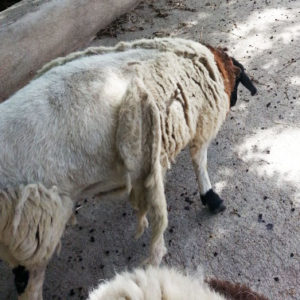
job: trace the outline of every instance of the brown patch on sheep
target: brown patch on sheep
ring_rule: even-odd
[[[208,285],[215,291],[224,296],[229,300],[269,300],[268,298],[253,291],[248,287],[245,285],[238,284],[227,281],[219,280],[214,278],[210,278],[212,279],[207,280]]]
[[[209,45],[206,45],[213,54],[218,68],[223,78],[224,83],[225,91],[228,96],[230,102],[231,95],[234,89],[236,82],[237,77],[240,75],[241,70],[233,64],[232,60],[223,49],[219,48],[215,48]]]

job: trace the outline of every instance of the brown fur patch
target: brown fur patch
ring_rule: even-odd
[[[217,64],[219,70],[223,78],[225,88],[225,92],[226,92],[230,101],[231,94],[234,89],[235,84],[237,76],[240,74],[240,70],[238,67],[234,66],[232,61],[230,57],[226,54],[224,49],[219,48],[215,48],[209,45],[206,45],[214,55],[215,60]]]
[[[238,284],[229,282],[230,281],[224,281],[213,278],[210,279],[206,281],[209,285],[211,289],[226,297],[226,299],[231,300],[269,300],[268,298],[253,291],[248,287],[245,285]]]

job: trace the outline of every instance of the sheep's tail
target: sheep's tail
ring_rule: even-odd
[[[159,111],[153,100],[150,97],[149,102],[149,110],[151,118],[151,122],[150,126],[151,130],[151,136],[150,141],[152,142],[151,157],[151,163],[150,172],[145,181],[146,194],[146,198],[149,204],[150,211],[150,215],[152,227],[152,238],[151,245],[155,246],[154,245],[158,242],[162,243],[164,241],[159,241],[162,237],[163,233],[166,228],[168,223],[167,214],[167,206],[165,196],[163,175],[160,158],[161,150],[161,135],[160,116]],[[165,245],[160,245],[163,247]]]
[[[139,205],[137,201],[146,201],[146,210],[149,210],[152,228],[152,234],[151,247],[155,253],[155,249],[158,243],[162,244],[160,248],[164,248],[163,241],[163,233],[167,225],[167,208],[164,190],[162,170],[160,161],[161,147],[161,137],[160,114],[155,102],[152,97],[147,91],[143,83],[136,78],[129,86],[122,102],[119,114],[119,122],[117,132],[117,142],[119,153],[129,174],[128,185],[134,185],[140,178],[144,178],[143,187],[145,196],[140,199],[135,199],[137,207],[145,207],[145,205]]]
[[[8,188],[5,190],[0,190],[0,241],[9,251],[14,260],[28,266],[36,264],[45,263],[50,259],[56,249],[59,248],[59,243],[65,227],[72,214],[73,208],[73,203],[71,199],[65,195],[60,194],[54,186],[48,189],[41,184],[35,184],[21,185],[16,188]]]
[[[118,117],[118,123],[116,137],[116,143],[118,152],[126,170],[125,179],[127,192],[130,193],[132,188],[132,180],[135,172],[139,172],[139,169],[141,169],[142,149],[141,141],[140,141],[142,133],[141,107],[138,101],[139,96],[139,92],[136,88],[136,85],[133,83],[129,85],[129,86],[123,98]]]

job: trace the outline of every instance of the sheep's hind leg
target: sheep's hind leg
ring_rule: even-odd
[[[43,298],[42,294],[44,278],[45,274],[46,266],[40,266],[33,268],[27,270],[24,266],[19,266],[13,270],[15,277],[15,283],[17,288],[18,294],[18,300],[42,300]]]
[[[202,200],[203,205],[207,205],[209,209],[212,213],[217,213],[225,210],[226,208],[223,202],[224,202],[219,196],[218,194],[213,191],[207,170],[207,145],[205,145],[200,148],[196,146],[191,146],[190,151],[197,180],[200,192],[201,202]]]

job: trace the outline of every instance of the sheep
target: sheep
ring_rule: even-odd
[[[19,299],[31,299],[33,300],[42,298],[42,287],[45,270],[48,262],[55,251],[59,249],[60,245],[60,239],[64,231],[66,224],[72,215],[73,201],[65,195],[59,194],[56,187],[52,187],[47,189],[41,184],[29,184],[25,186],[11,187],[0,190],[0,257],[10,264],[13,270],[17,292],[21,295]]]
[[[122,42],[113,47],[90,48],[50,62],[37,74],[36,78],[0,106],[0,189],[18,185],[41,184],[47,189],[57,185],[58,193],[65,195],[74,201],[82,197],[122,190],[127,191],[132,206],[137,210],[138,222],[136,237],[140,237],[148,224],[147,213],[152,229],[150,253],[146,262],[157,266],[166,252],[163,235],[167,225],[167,208],[163,183],[164,175],[181,150],[189,145],[203,204],[215,213],[226,209],[222,199],[212,190],[206,167],[206,159],[207,147],[218,131],[225,119],[230,107],[236,100],[237,85],[241,81],[254,95],[256,90],[243,69],[221,49],[216,49],[190,40],[166,38],[150,40],[143,39],[131,42]],[[35,299],[32,295],[22,299]],[[26,285],[22,294],[27,293]]]
[[[228,281],[223,281],[213,278],[204,280],[202,276],[192,276],[184,275],[175,269],[164,267],[159,268],[149,267],[146,269],[136,269],[131,272],[125,272],[118,274],[111,280],[102,282],[95,289],[90,292],[87,300],[117,300],[121,299],[136,300],[159,300],[163,299],[174,300],[269,300],[253,291],[245,285],[235,284]]]
[[[52,68],[85,56],[104,54],[115,52],[122,52],[134,49],[138,49],[142,48],[150,50],[154,49],[161,52],[172,51],[178,56],[192,60],[197,65],[202,64],[203,69],[200,67],[203,77],[209,75],[216,85],[218,84],[219,94],[212,90],[204,92],[205,88],[212,89],[210,85],[204,86],[194,78],[189,77],[187,73],[177,76],[171,76],[173,69],[169,67],[169,76],[174,78],[168,78],[171,82],[170,91],[166,91],[166,86],[158,81],[162,78],[155,79],[155,88],[147,86],[147,92],[151,91],[153,97],[161,97],[163,100],[158,103],[159,109],[167,112],[167,119],[164,115],[165,120],[161,121],[162,131],[162,141],[167,143],[162,147],[161,156],[161,163],[164,168],[170,168],[170,159],[172,163],[180,150],[188,143],[177,135],[174,139],[173,144],[179,144],[174,151],[167,151],[166,149],[173,150],[172,140],[166,131],[174,124],[169,124],[168,116],[170,115],[176,118],[175,114],[169,114],[169,108],[174,100],[181,96],[181,102],[188,100],[187,96],[180,82],[175,82],[177,78],[182,79],[185,75],[187,83],[193,82],[200,87],[201,91],[197,90],[198,94],[202,92],[202,97],[207,99],[217,97],[224,98],[224,92],[230,100],[230,107],[235,106],[237,99],[237,89],[240,82],[250,91],[253,97],[258,91],[245,72],[245,67],[235,59],[226,54],[227,49],[215,48],[209,45],[202,46],[201,52],[209,49],[211,53],[199,53],[195,43],[188,45],[190,41],[179,39],[166,39],[143,40],[139,40],[132,42],[122,42],[114,47],[91,47],[84,51],[73,53],[64,58],[59,58],[47,64],[38,72],[38,76],[40,76]],[[196,119],[197,124],[196,130],[198,137],[194,137],[195,129],[190,135],[191,127],[196,124],[187,124],[188,128],[180,128],[188,137],[186,138],[190,144],[190,149],[203,205],[207,205],[211,212],[216,213],[225,209],[222,199],[212,190],[210,181],[206,167],[207,161],[207,149],[210,142],[215,136],[224,120],[224,116],[228,111],[228,106],[225,105],[226,101],[216,101],[216,107],[212,107],[210,102],[211,107],[209,116],[200,115],[202,120]],[[207,108],[201,106],[202,102],[196,109],[200,110],[206,114]],[[147,77],[144,72],[144,80],[148,78],[151,86],[152,73]],[[218,118],[214,118],[213,109],[218,111]],[[161,76],[157,67],[154,72],[157,76]],[[169,102],[165,102],[166,96],[170,97]],[[205,127],[207,121],[211,126]],[[192,91],[189,96],[195,97]],[[139,223],[147,224],[146,220]],[[190,118],[184,111],[184,116]],[[211,54],[213,54],[214,61],[213,63]],[[194,112],[188,111],[189,115]],[[185,110],[184,105],[188,103],[182,103]],[[175,128],[174,132],[178,133]]]

